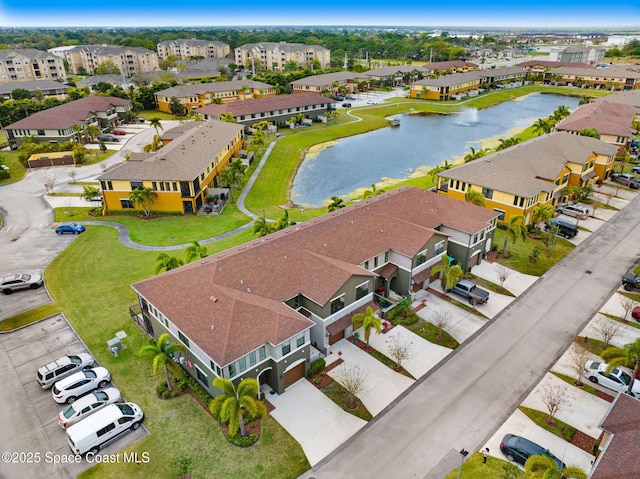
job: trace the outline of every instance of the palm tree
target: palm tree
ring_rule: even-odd
[[[88,202],[93,202],[95,198],[100,197],[100,192],[96,187],[89,185],[84,185],[83,188],[82,198],[86,200]]]
[[[453,167],[454,165],[445,160],[443,164],[431,169],[429,173],[432,178],[436,176],[439,172],[445,171]]]
[[[472,189],[468,189],[465,193],[465,201],[469,203],[474,204],[478,206],[485,207],[485,198],[482,192]]]
[[[241,159],[237,159],[229,163],[229,166],[234,173],[237,179],[236,184],[240,185],[246,171],[248,167],[243,163]]]
[[[268,222],[263,211],[263,215],[255,220],[253,226],[253,233],[260,237],[268,235],[276,230],[275,224]]]
[[[152,142],[152,143],[145,145],[143,149],[145,153],[146,152],[153,152],[157,151],[163,146],[162,143],[161,137],[158,135],[154,135]]]
[[[635,340],[635,342],[627,344],[623,348],[611,347],[602,352],[601,357],[608,362],[608,374],[613,368],[623,366],[633,368],[633,372],[631,380],[627,388],[627,393],[630,394],[636,377],[640,368],[640,338]]]
[[[82,139],[86,136],[86,131],[84,125],[72,125],[71,128],[74,132],[76,135],[76,141],[81,143]]]
[[[539,228],[539,222],[548,222],[554,215],[555,211],[553,206],[549,204],[539,204],[532,210],[532,220],[538,230]]]
[[[485,156],[491,150],[487,149],[481,149],[477,151],[472,147],[470,147],[471,152],[465,155],[464,160],[465,163],[467,163],[475,160]]]
[[[568,466],[561,470],[560,469],[556,460],[548,456],[540,455],[533,455],[528,458],[524,465],[525,471],[525,479],[587,479],[588,475],[584,470],[576,466]]]
[[[593,187],[590,185],[584,185],[580,187],[578,187],[577,195],[578,201],[584,201],[589,199],[593,192]]]
[[[592,98],[587,96],[583,96],[579,103],[580,106],[587,104],[591,102]]]
[[[156,117],[152,117],[149,121],[150,126],[154,128],[156,132],[156,135],[160,135],[158,131],[159,129],[163,131],[163,127],[162,127],[160,118]]]
[[[553,112],[552,116],[554,120],[559,121],[569,116],[571,112],[570,112],[569,108],[563,105],[561,105]]]
[[[516,145],[520,143],[522,139],[513,137],[512,138],[504,139],[499,139],[500,144],[499,145],[496,149],[496,151],[504,150],[505,149]]]
[[[208,256],[206,247],[202,246],[196,241],[191,241],[189,246],[185,247],[185,258],[184,262],[187,263],[193,262],[195,260],[204,258]]]
[[[562,194],[566,196],[567,196],[569,201],[572,201],[578,196],[579,192],[579,187],[573,185],[569,185],[564,188],[563,187]]]
[[[150,214],[150,208],[154,201],[154,197],[157,195],[153,189],[148,187],[139,187],[141,188],[136,188],[131,192],[129,197],[131,201],[134,205],[140,205],[144,213],[147,218]]]
[[[85,132],[91,141],[94,141],[95,137],[96,137],[101,134],[101,132],[100,128],[95,125],[87,125],[85,128]]]
[[[370,190],[366,190],[363,195],[363,199],[367,199],[376,196],[385,192],[385,190],[383,189],[378,190],[375,184],[372,184]]]
[[[328,206],[328,211],[331,212],[345,207],[344,200],[341,198],[336,196],[332,196],[334,197],[331,197],[331,201]]]
[[[440,279],[440,283],[444,293],[451,289],[454,285],[464,277],[464,272],[460,266],[456,264],[453,264],[453,259],[449,257],[445,252],[441,257],[443,262],[442,263],[431,268],[431,273],[433,274],[441,272]]]
[[[526,240],[527,230],[525,224],[526,218],[522,215],[515,215],[510,218],[507,228],[502,253],[505,254],[508,240],[511,239],[514,244],[519,239]]]
[[[168,271],[175,269],[184,264],[183,261],[176,258],[168,255],[167,253],[163,252],[158,255],[156,259],[158,263],[155,269],[156,274],[163,270]]]
[[[226,113],[222,113],[219,117],[219,120],[224,122],[235,123],[237,122],[235,117],[234,116],[231,112],[224,112]]]
[[[282,230],[296,223],[289,221],[289,219],[288,210],[286,209],[285,208],[283,216],[276,221],[275,226],[275,230]]]
[[[372,308],[368,306],[364,313],[359,313],[352,316],[352,322],[354,331],[362,327],[364,330],[364,336],[366,343],[366,347],[369,348],[369,340],[372,328],[375,329],[377,335],[381,332],[382,324],[380,318],[374,315]]]
[[[236,388],[230,380],[220,377],[216,377],[213,381],[213,386],[221,390],[223,394],[218,396],[209,402],[209,410],[228,426],[228,435],[235,436],[240,429],[240,436],[245,436],[244,419],[244,409],[252,416],[258,416],[262,417],[267,414],[267,410],[262,401],[256,399],[259,391],[259,382],[254,378],[246,378],[241,381]]]
[[[229,165],[219,172],[218,177],[223,186],[226,186],[229,190],[230,197],[231,203],[234,203],[233,189],[237,186],[238,182],[238,178],[236,172]]]
[[[153,361],[152,365],[154,374],[159,374],[161,366],[164,369],[168,390],[172,392],[169,370],[176,371],[178,367],[174,361],[172,356],[177,353],[186,351],[186,347],[182,344],[178,342],[170,343],[170,336],[167,332],[159,336],[157,340],[151,340],[149,344],[141,347],[138,353],[141,356],[153,356]]]
[[[543,118],[539,118],[533,125],[533,132],[540,136],[540,135],[550,133],[552,129],[552,126],[548,119]]]

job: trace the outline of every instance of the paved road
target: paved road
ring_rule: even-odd
[[[416,383],[407,395],[371,422],[341,448],[301,477],[324,479],[372,477],[401,479],[406,478],[443,479],[447,473],[459,465],[460,457],[456,452],[463,448],[472,451],[477,451],[512,412],[619,285],[620,277],[638,258],[640,239],[640,196],[571,253],[470,341],[438,369]]]

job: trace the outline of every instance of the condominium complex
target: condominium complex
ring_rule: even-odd
[[[330,50],[318,45],[311,45],[288,43],[262,42],[264,43],[245,44],[235,49],[235,60],[236,64],[258,69],[264,69],[272,71],[283,71],[287,62],[295,62],[298,66],[305,67],[311,67],[313,60],[317,60],[320,64],[320,68],[324,69],[330,67]]]
[[[158,57],[157,52],[140,47],[113,46],[101,45],[84,45],[66,49],[61,51],[68,63],[70,71],[75,74],[82,72],[82,68],[87,74],[94,74],[97,67],[101,64],[107,62],[112,62],[120,69],[120,73],[127,76],[142,73],[155,71],[159,70]]]
[[[227,44],[219,41],[209,40],[181,39],[163,41],[157,44],[157,48],[158,56],[165,61],[168,57],[173,56],[183,59],[198,58],[198,57],[207,58],[221,58],[225,57],[231,53],[230,46]]]
[[[66,80],[66,75],[63,60],[48,52],[35,49],[17,49],[15,50],[0,50],[0,83],[9,82],[24,82],[36,80]]]

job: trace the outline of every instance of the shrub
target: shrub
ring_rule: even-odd
[[[415,313],[412,313],[410,308],[399,304],[389,312],[386,319],[395,324],[406,325],[414,324],[419,318]]]
[[[256,434],[251,434],[248,436],[241,436],[237,434],[233,436],[227,436],[227,440],[231,443],[237,446],[242,447],[249,447],[256,443],[259,438]]]
[[[308,374],[309,377],[313,376],[318,373],[324,369],[326,364],[324,359],[323,358],[319,358],[311,363]]]
[[[501,229],[506,231],[508,228],[507,223],[502,221],[499,221],[497,224],[497,228]]]

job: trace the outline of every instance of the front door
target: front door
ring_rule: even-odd
[[[192,214],[193,212],[193,203],[190,201],[183,201],[183,210],[185,214]]]

